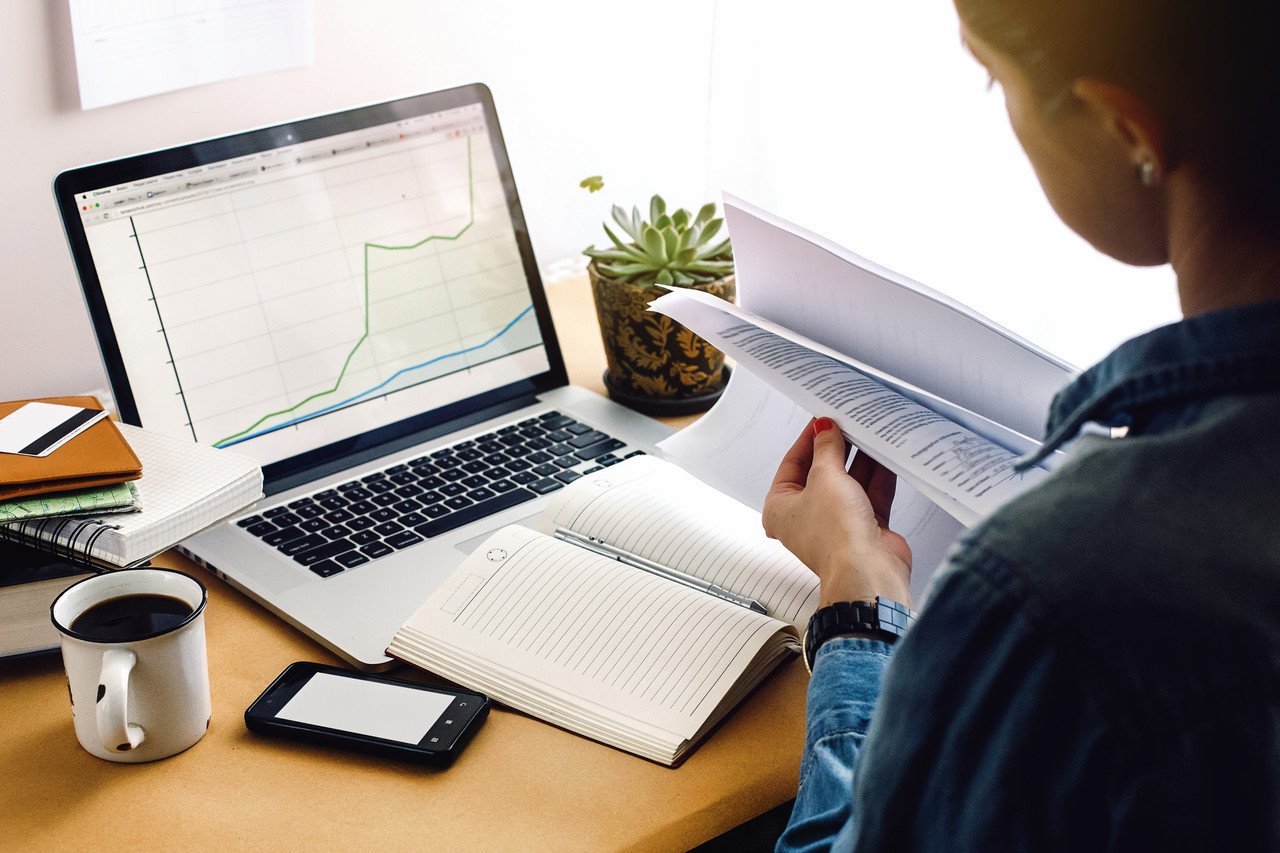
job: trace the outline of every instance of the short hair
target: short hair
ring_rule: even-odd
[[[1280,4],[1272,0],[954,0],[961,19],[969,30],[1014,60],[1028,76],[1034,93],[1046,103],[1060,96],[1074,79],[1091,75],[1127,87],[1148,101],[1170,125],[1176,161],[1193,163],[1206,178],[1218,186],[1236,214],[1256,224],[1280,224],[1280,26]]]

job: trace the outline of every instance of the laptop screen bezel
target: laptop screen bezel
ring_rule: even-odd
[[[481,104],[549,366],[545,372],[508,385],[265,465],[263,471],[268,491],[275,491],[271,484],[294,479],[302,472],[332,467],[333,462],[375,455],[379,448],[404,442],[405,437],[449,431],[442,428],[475,413],[489,410],[568,384],[567,373],[549,309],[490,90],[480,82],[440,91],[416,95],[201,141],[106,162],[69,169],[55,177],[53,190],[119,415],[127,423],[143,426],[76,200],[78,194],[133,181],[464,106]]]

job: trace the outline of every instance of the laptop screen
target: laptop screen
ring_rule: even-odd
[[[560,361],[487,90],[475,85],[68,172],[54,185],[72,243],[115,391],[125,419],[217,447],[234,447],[268,465],[414,420],[529,385]]]

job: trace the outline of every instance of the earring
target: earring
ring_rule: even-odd
[[[1137,173],[1138,179],[1142,186],[1149,188],[1155,186],[1156,176],[1156,166],[1153,160],[1145,160],[1137,165]]]

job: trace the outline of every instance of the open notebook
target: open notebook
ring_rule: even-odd
[[[539,519],[539,531],[506,526],[485,541],[397,632],[387,652],[562,727],[667,765],[674,765],[769,672],[799,646],[799,636],[818,602],[818,578],[777,542],[764,537],[758,513],[708,487],[673,465],[642,455],[582,478],[558,494]],[[574,543],[564,535],[672,569],[759,603],[768,615]]]
[[[142,478],[132,482],[137,489],[140,511],[100,517],[72,516],[36,520],[0,525],[0,537],[55,552],[65,558],[115,569],[139,563],[255,502],[262,494],[262,473],[257,461],[230,451],[224,451],[127,424],[116,425],[142,464]]]

